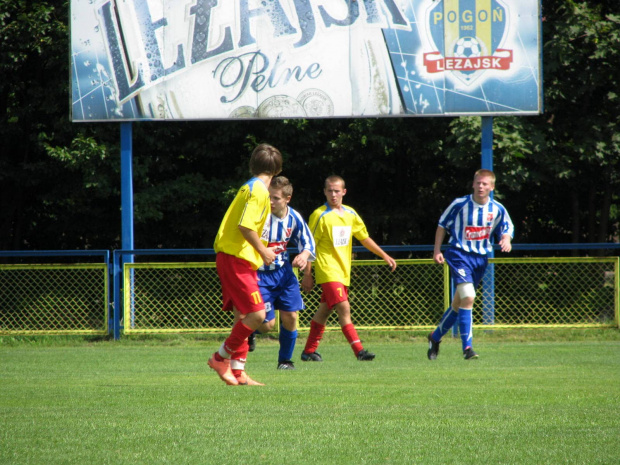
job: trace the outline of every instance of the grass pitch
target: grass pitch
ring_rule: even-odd
[[[498,332],[491,335],[476,334],[475,344],[480,360],[463,361],[459,341],[445,338],[438,360],[427,361],[425,337],[364,337],[366,348],[378,354],[374,362],[357,362],[341,334],[328,335],[320,348],[324,363],[300,362],[299,356],[304,340],[297,342],[295,371],[276,371],[278,342],[260,338],[256,352],[249,354],[248,373],[267,387],[232,387],[224,385],[205,362],[220,343],[215,339],[180,338],[110,341],[51,342],[39,339],[0,339],[0,464],[457,464],[470,463],[535,464],[605,464],[620,463],[620,340],[615,329],[603,337],[536,337]]]

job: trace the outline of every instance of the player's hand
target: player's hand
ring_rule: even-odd
[[[503,235],[499,243],[500,248],[502,252],[510,252],[512,248],[511,239],[512,238],[508,235]]]
[[[300,271],[304,271],[307,265],[307,259],[301,255],[297,255],[293,260],[292,262],[292,266],[294,267],[298,267]]]
[[[273,250],[272,248],[265,248],[263,253],[261,253],[261,258],[262,258],[265,265],[268,266],[272,263],[273,263],[276,258],[276,254]]]
[[[396,261],[391,257],[390,256],[386,256],[384,259],[386,262],[390,267],[392,272],[396,269],[397,265]]]
[[[443,254],[440,252],[438,252],[434,254],[433,258],[436,264],[443,264],[445,260]]]
[[[313,290],[314,286],[314,282],[312,274],[310,272],[305,274],[304,275],[302,281],[302,289],[305,293],[309,293]]]

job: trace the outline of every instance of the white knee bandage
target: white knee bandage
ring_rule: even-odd
[[[476,294],[475,288],[474,287],[472,283],[462,283],[457,285],[457,291],[459,295],[460,298],[462,299],[469,298],[467,297],[475,298]]]

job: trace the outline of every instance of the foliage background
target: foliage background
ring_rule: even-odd
[[[257,142],[267,141],[279,147],[285,156],[285,173],[295,184],[293,205],[306,216],[324,201],[322,186],[324,177],[335,172],[347,179],[347,202],[361,213],[373,237],[383,244],[431,244],[438,216],[453,198],[470,192],[472,173],[480,165],[480,118],[413,118],[304,120],[245,122],[134,122],[135,248],[209,248],[231,196],[247,176],[248,155]],[[619,128],[620,4],[615,0],[543,0],[543,13],[545,114],[533,117],[494,117],[494,169],[498,175],[496,197],[508,207],[517,229],[516,242],[617,242],[620,217],[620,132]],[[70,122],[68,0],[0,0],[0,109],[0,203],[0,250],[120,248],[120,131],[117,124],[75,124]]]

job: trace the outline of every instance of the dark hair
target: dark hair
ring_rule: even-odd
[[[287,197],[292,196],[293,192],[293,187],[287,177],[281,176],[275,176],[271,181],[270,185],[270,189],[276,189],[281,190],[283,195]]]
[[[266,174],[273,176],[279,174],[282,170],[282,156],[279,150],[268,144],[263,143],[257,146],[252,153],[249,165],[250,173],[255,176]]]

